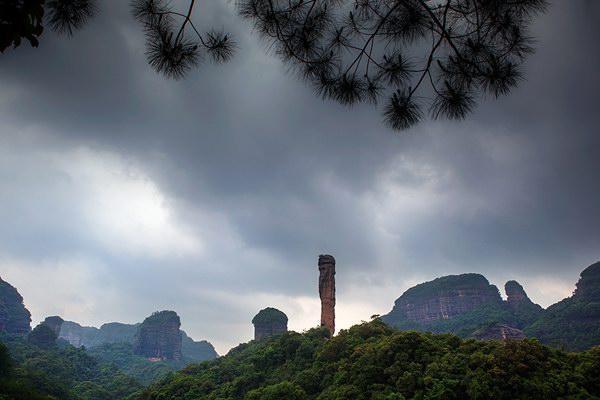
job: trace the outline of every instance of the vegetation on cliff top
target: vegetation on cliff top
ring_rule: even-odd
[[[139,398],[145,400],[277,400],[307,400],[311,399],[326,400],[477,399],[600,399],[600,386],[597,377],[600,366],[600,347],[576,354],[548,348],[533,340],[503,342],[464,340],[450,334],[438,335],[393,330],[379,320],[355,326],[330,339],[324,329],[313,329],[303,334],[291,332],[263,341],[240,345],[221,358],[189,367],[148,388]]]
[[[464,273],[466,274],[454,275],[450,275],[437,278],[431,281],[419,284],[407,290],[403,295],[403,297],[417,300],[439,295],[440,292],[451,290],[456,290],[478,288],[485,290],[489,290],[493,295],[497,294],[499,301],[501,298],[497,288],[489,283],[489,282],[483,275],[474,273]]]
[[[267,308],[260,310],[252,320],[252,324],[263,324],[280,323],[287,324],[288,320],[287,315],[281,311],[275,308],[267,307]]]

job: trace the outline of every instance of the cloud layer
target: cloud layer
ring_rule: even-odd
[[[252,336],[251,317],[261,308],[274,305],[289,314],[291,328],[301,330],[318,324],[316,257],[326,251],[338,258],[338,325],[345,327],[391,308],[394,299],[412,284],[448,273],[481,272],[499,286],[509,279],[521,280],[533,299],[546,306],[570,293],[580,271],[599,258],[600,185],[598,181],[600,138],[596,96],[600,90],[597,17],[600,9],[593,1],[559,2],[534,25],[539,49],[527,64],[526,81],[508,98],[484,101],[468,122],[430,121],[399,135],[384,128],[377,111],[366,106],[349,109],[319,99],[285,70],[227,4],[203,4],[199,20],[234,30],[241,47],[237,57],[225,67],[205,64],[183,81],[167,81],[153,73],[144,61],[143,38],[123,2],[106,3],[97,19],[70,40],[47,34],[39,49],[20,48],[2,55],[0,75],[0,275],[20,289],[37,322],[50,314],[94,325],[113,320],[135,323],[156,309],[174,309],[182,316],[183,328],[195,338],[208,338],[222,352]]]

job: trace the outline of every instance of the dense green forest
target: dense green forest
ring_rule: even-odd
[[[120,371],[113,363],[105,363],[99,361],[87,353],[85,349],[79,349],[64,343],[60,343],[49,346],[45,344],[41,347],[31,342],[18,337],[12,337],[4,335],[1,339],[0,348],[0,400],[33,400],[40,399],[81,400],[110,400],[123,399],[142,388],[141,384],[133,378]]]
[[[134,378],[142,384],[147,385],[160,378],[193,362],[192,360],[186,359],[178,361],[172,360],[168,360],[151,362],[141,356],[134,354],[132,343],[110,343],[88,349],[88,354],[94,358],[102,362],[115,365],[124,373]]]
[[[538,338],[545,343],[554,346],[568,348],[574,350],[583,350],[600,343],[600,261],[584,270],[581,274],[581,278],[577,285],[574,295],[559,302],[549,307],[535,323],[525,329],[525,333],[529,336]]]
[[[490,303],[482,305],[467,313],[462,314],[450,319],[435,321],[426,325],[413,321],[406,320],[397,322],[392,326],[400,330],[412,330],[436,333],[452,333],[463,338],[469,337],[477,330],[487,326],[499,323],[503,323],[516,326],[517,322],[516,318],[503,304]]]
[[[570,353],[544,346],[534,340],[512,341],[489,341],[463,340],[454,335],[399,331],[389,327],[379,320],[351,327],[330,339],[324,329],[313,329],[303,334],[291,332],[267,340],[242,344],[217,360],[188,367],[151,386],[140,396],[140,400],[231,400],[235,399],[252,400],[317,400],[486,399],[600,399],[600,347],[579,353]]]

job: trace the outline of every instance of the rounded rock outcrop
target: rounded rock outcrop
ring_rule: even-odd
[[[259,311],[252,320],[255,330],[254,340],[258,340],[287,332],[287,328],[288,318],[286,314],[276,308],[268,307]]]

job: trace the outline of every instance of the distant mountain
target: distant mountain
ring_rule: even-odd
[[[470,273],[440,277],[432,281],[423,283],[409,289],[397,299],[390,313],[383,316],[382,320],[390,325],[403,330],[412,330],[427,331],[437,333],[448,332],[456,334],[462,337],[471,337],[474,333],[482,328],[497,324],[502,324],[517,329],[518,321],[511,309],[504,303],[496,286],[490,284],[486,278],[479,274]]]
[[[31,332],[26,341],[24,336],[0,334],[0,400],[110,400],[123,399],[144,388],[137,380],[116,368],[112,362],[102,362],[83,349],[78,349],[63,342],[62,345],[52,344],[52,339],[56,339],[56,335],[49,325],[42,323]]]
[[[75,347],[80,347],[84,346],[88,348],[96,347],[108,343],[118,343],[125,342],[132,343],[139,324],[127,324],[115,322],[104,324],[99,328],[82,326],[76,322],[68,321],[64,321],[60,330],[59,337],[67,341]]]
[[[528,337],[535,337],[544,343],[573,350],[582,350],[593,346],[600,345],[600,261],[586,268],[581,274],[580,278],[576,285],[576,289],[572,296],[561,301],[551,306],[542,314],[540,318],[524,330]]]
[[[0,331],[12,335],[17,335],[22,336],[28,334],[31,330],[31,315],[23,303],[23,298],[19,293],[16,288],[11,285],[0,278]]]
[[[479,339],[516,339],[526,337],[537,338],[543,343],[571,350],[583,350],[600,344],[600,261],[583,270],[574,295],[545,309],[531,301],[522,286],[517,281],[508,281],[505,285],[507,300],[503,301],[496,286],[490,284],[486,278],[479,274],[467,274],[446,276],[411,287],[397,299],[391,312],[381,318],[388,324],[402,330],[414,330],[438,333],[453,333],[462,337],[471,337]]]
[[[212,360],[218,357],[218,354],[215,349],[211,343],[205,340],[195,341],[187,335],[184,331],[180,331],[182,339],[182,354],[185,359],[196,361]]]
[[[59,337],[67,341],[75,347],[85,346],[87,348],[94,348],[109,344],[127,343],[133,345],[135,341],[136,335],[142,323],[132,324],[128,324],[113,322],[104,324],[99,328],[82,326],[76,322],[68,321],[64,321],[60,331]],[[210,342],[203,340],[197,342],[192,339],[183,331],[179,330],[181,337],[181,352],[183,359],[189,362],[210,360],[219,356]]]
[[[145,319],[139,327],[134,338],[134,354],[153,360],[181,360],[182,356],[182,336],[179,329],[181,324],[179,316],[173,311],[161,311],[154,313]]]

